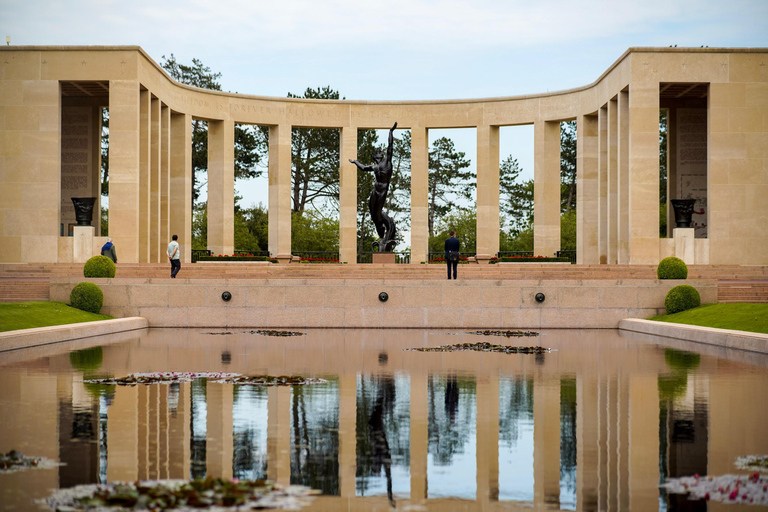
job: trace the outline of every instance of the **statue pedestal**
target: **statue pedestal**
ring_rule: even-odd
[[[675,249],[675,256],[683,261],[688,265],[696,264],[695,251],[695,245],[694,228],[673,228],[673,234]]]
[[[377,264],[396,264],[396,254],[392,252],[386,252],[382,253],[374,252],[372,255],[372,263]]]
[[[91,226],[74,226],[73,239],[74,237],[73,246],[73,262],[78,263],[83,263],[95,255],[94,252],[93,241],[95,233],[95,227]]]

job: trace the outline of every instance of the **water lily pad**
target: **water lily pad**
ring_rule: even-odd
[[[737,457],[737,458],[734,464],[736,468],[744,470],[757,471],[763,473],[768,473],[768,455],[747,455],[749,456]]]
[[[532,331],[521,331],[499,330],[479,330],[477,331],[468,332],[467,334],[489,336],[517,337],[531,337],[540,336],[540,333]]]
[[[329,382],[327,380],[316,378],[309,378],[301,376],[243,376],[242,375],[216,380],[213,382],[226,383],[237,385],[272,386],[292,386],[318,384]]]
[[[87,384],[134,386],[141,384],[147,385],[158,384],[168,384],[191,381],[197,379],[207,379],[213,382],[237,385],[272,386],[292,386],[318,384],[328,382],[323,379],[292,375],[293,376],[272,376],[268,375],[246,376],[236,373],[212,372],[158,372],[154,373],[136,373],[120,378],[107,378],[83,380]]]
[[[492,352],[508,354],[538,354],[549,353],[553,349],[536,346],[517,346],[519,347],[491,344],[484,341],[479,343],[466,343],[450,345],[444,345],[436,347],[430,347],[410,348],[405,350],[409,351],[432,352],[478,351],[479,352]]]
[[[739,504],[762,505],[768,504],[768,477],[756,472],[751,475],[737,475],[703,476],[698,475],[668,479],[661,487],[666,488],[667,492],[673,494],[687,494],[689,499],[696,500],[716,501],[728,504]]]
[[[248,334],[252,334],[268,336],[282,337],[303,336],[306,334],[302,332],[292,331],[270,330],[252,330],[247,332]]]
[[[15,450],[12,450],[5,454],[0,454],[0,474],[11,473],[17,472],[30,469],[47,469],[57,467],[63,464],[43,457],[28,457]]]

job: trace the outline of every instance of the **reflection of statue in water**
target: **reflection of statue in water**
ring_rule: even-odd
[[[373,473],[378,475],[383,468],[385,474],[388,499],[392,507],[397,508],[393,495],[393,486],[391,469],[392,457],[387,437],[387,432],[384,420],[386,415],[391,415],[395,396],[395,382],[391,377],[382,377],[375,402],[368,423],[372,444],[373,451],[371,464]]]
[[[363,165],[355,160],[349,160],[355,164],[359,170],[368,171],[373,171],[376,181],[369,200],[369,211],[380,239],[372,245],[380,252],[392,252],[396,243],[395,238],[396,228],[393,220],[382,211],[386,201],[390,181],[392,176],[393,132],[397,125],[396,121],[389,133],[387,153],[384,160],[381,150],[377,149],[374,155],[374,165]]]

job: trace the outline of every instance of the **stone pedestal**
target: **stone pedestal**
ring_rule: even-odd
[[[395,253],[380,253],[374,252],[372,255],[372,263],[377,264],[396,264],[396,257]]]
[[[74,239],[74,247],[73,262],[80,263],[84,263],[94,255],[93,240],[95,233],[95,227],[91,226],[75,226],[73,235]]]
[[[293,256],[290,254],[276,254],[278,255],[272,257],[278,260],[278,264],[289,264],[292,262]]]
[[[473,258],[468,258],[468,262],[471,263],[473,262],[479,264],[489,264],[490,260],[494,257],[494,255],[488,254],[475,254],[477,255]]]
[[[675,247],[675,256],[683,260],[686,264],[690,265],[695,264],[694,228],[673,228],[673,235]]]

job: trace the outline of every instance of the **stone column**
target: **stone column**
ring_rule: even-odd
[[[495,372],[491,375],[477,378],[477,392],[476,465],[476,503],[486,503],[498,501],[499,492],[499,374]]]
[[[165,262],[165,251],[166,245],[170,238],[169,230],[170,226],[170,157],[171,153],[170,148],[170,108],[166,105],[162,105],[161,112],[160,172],[160,217],[159,258],[161,262]]]
[[[176,401],[176,414],[171,410],[169,421],[169,445],[168,449],[169,453],[169,477],[173,479],[184,479],[189,478],[190,472],[190,438],[191,434],[190,429],[190,382],[179,383],[177,400]]]
[[[560,247],[560,122],[537,121],[534,125],[534,255],[553,257]]]
[[[113,404],[109,409],[107,419],[108,432],[107,477],[109,481],[134,481],[139,478],[138,457],[138,395],[139,387],[115,386],[115,398]]]
[[[577,494],[577,510],[584,512],[598,510],[598,406],[598,389],[597,380],[593,374],[581,375],[577,378],[577,468],[576,480]]]
[[[212,250],[214,254],[232,254],[234,250],[234,121],[208,121],[208,197],[207,210],[208,226],[207,241],[208,249]]]
[[[560,487],[560,380],[546,380],[542,377],[537,377],[534,381],[534,506],[539,507],[554,504],[559,505]]]
[[[656,264],[659,260],[659,92],[658,79],[654,79],[643,64],[645,57],[632,60],[632,80],[630,86],[632,93],[629,99],[629,145],[630,149],[629,162],[629,182],[630,206],[629,219],[630,227],[629,256],[631,264]]]
[[[206,454],[207,476],[215,478],[232,478],[233,474],[233,386],[228,384],[209,383],[206,388],[207,402],[207,443]]]
[[[618,106],[617,99],[613,98],[608,103],[608,195],[608,255],[607,262],[610,264],[618,264],[618,219],[619,215],[618,198],[618,170],[617,166],[618,158]]]
[[[110,199],[109,211],[110,235],[118,246],[120,262],[131,263],[139,262],[140,245],[139,236],[139,228],[143,215],[140,211],[139,195],[140,189],[139,141],[140,127],[140,84],[136,81],[111,80],[109,101],[110,119]]]
[[[641,511],[654,510],[658,508],[659,456],[659,396],[658,392],[657,375],[653,374],[636,374],[630,377],[629,388],[629,437],[628,441],[629,457],[629,497],[630,511]],[[656,118],[658,120],[658,108]]]
[[[340,375],[339,388],[339,451],[338,455],[340,488],[340,494],[342,498],[354,498],[356,486],[356,422],[357,418],[356,399],[356,386],[357,382],[356,374]]]
[[[588,115],[580,115],[577,119],[577,258],[578,264],[595,264],[599,263],[598,246],[598,116]]]
[[[419,264],[428,260],[428,240],[429,236],[428,227],[428,160],[429,156],[428,143],[428,129],[421,127],[411,127],[411,264]]]
[[[630,236],[629,227],[629,210],[630,204],[629,187],[629,91],[621,91],[618,96],[618,148],[617,155],[618,177],[618,197],[617,201],[619,214],[618,221],[618,264],[629,264],[629,240]]]
[[[357,167],[348,160],[357,158],[357,127],[342,127],[340,137],[340,166],[339,170],[340,182],[340,219],[339,223],[340,229],[339,237],[340,247],[340,261],[357,264]]]
[[[499,229],[500,225],[499,210],[499,126],[477,126],[477,188],[476,205],[477,259],[482,262],[496,256],[499,250]]]
[[[161,184],[161,123],[160,119],[161,107],[160,100],[153,95],[150,108],[151,113],[150,180],[150,218],[149,241],[149,261],[153,263],[160,262],[161,202],[160,204]]]
[[[428,449],[428,384],[426,375],[412,373],[410,383],[410,478],[410,498],[412,503],[417,504],[427,499],[427,471]]]
[[[151,217],[150,210],[151,180],[151,93],[143,88],[140,92],[140,123],[139,146],[139,221],[138,229],[139,237],[139,262],[145,263],[150,261],[150,233]],[[110,151],[112,146],[112,136],[110,132]],[[112,177],[110,171],[110,183]]]
[[[291,253],[291,136],[291,127],[288,123],[269,127],[269,161],[268,165],[269,197],[268,230],[270,256],[290,261]]]
[[[599,109],[598,114],[598,208],[598,243],[599,263],[605,265],[608,261],[608,219],[609,215],[608,210],[608,112],[607,105]]]
[[[192,233],[192,155],[191,151],[192,137],[192,117],[188,114],[171,114],[171,128],[170,201],[170,235],[178,234],[182,262],[187,263],[191,261]],[[163,248],[170,240],[170,236],[164,241]]]
[[[291,389],[287,387],[279,387],[275,386],[268,389],[268,429],[267,450],[268,462],[267,467],[268,479],[282,485],[289,485],[291,468],[290,461],[290,445],[291,403]]]

